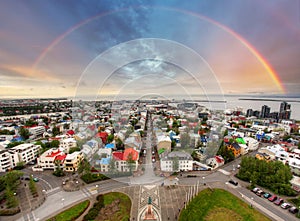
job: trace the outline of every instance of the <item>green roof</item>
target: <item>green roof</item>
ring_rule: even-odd
[[[236,138],[236,142],[240,144],[246,144],[246,143],[243,138]]]
[[[162,148],[158,150],[158,154],[161,154],[165,152],[165,148]]]

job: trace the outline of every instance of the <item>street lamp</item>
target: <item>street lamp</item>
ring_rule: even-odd
[[[64,200],[66,199],[63,198],[61,199],[62,203],[63,208],[64,206]]]
[[[254,201],[254,198],[252,196],[251,199],[250,206],[251,208]]]
[[[205,177],[204,176],[202,177],[203,181],[203,185],[207,185],[205,183]]]

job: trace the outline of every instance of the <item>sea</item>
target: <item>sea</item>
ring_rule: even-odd
[[[300,120],[300,94],[292,95],[256,95],[243,94],[208,95],[188,95],[190,96],[182,95],[152,95],[147,95],[131,94],[129,95],[101,95],[96,97],[92,96],[88,96],[79,98],[85,100],[109,100],[113,101],[120,100],[170,100],[176,102],[184,101],[189,102],[196,102],[210,109],[217,110],[236,110],[237,108],[245,113],[249,109],[257,110],[261,111],[262,106],[266,105],[270,107],[270,112],[279,112],[281,102],[285,101],[291,105],[291,119]]]

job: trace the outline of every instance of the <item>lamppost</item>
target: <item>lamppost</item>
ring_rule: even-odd
[[[205,181],[205,177],[204,176],[202,177],[203,181],[203,185],[206,185]]]
[[[64,206],[64,200],[66,199],[63,198],[61,199],[62,203],[63,208]]]
[[[250,207],[253,207],[254,198],[252,196],[251,198]]]

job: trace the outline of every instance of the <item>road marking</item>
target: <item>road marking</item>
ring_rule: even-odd
[[[39,179],[46,183],[50,188],[51,190],[52,188],[52,187],[50,183],[42,178],[39,177]]]
[[[226,175],[230,175],[231,173],[223,169],[218,169],[218,171]]]

